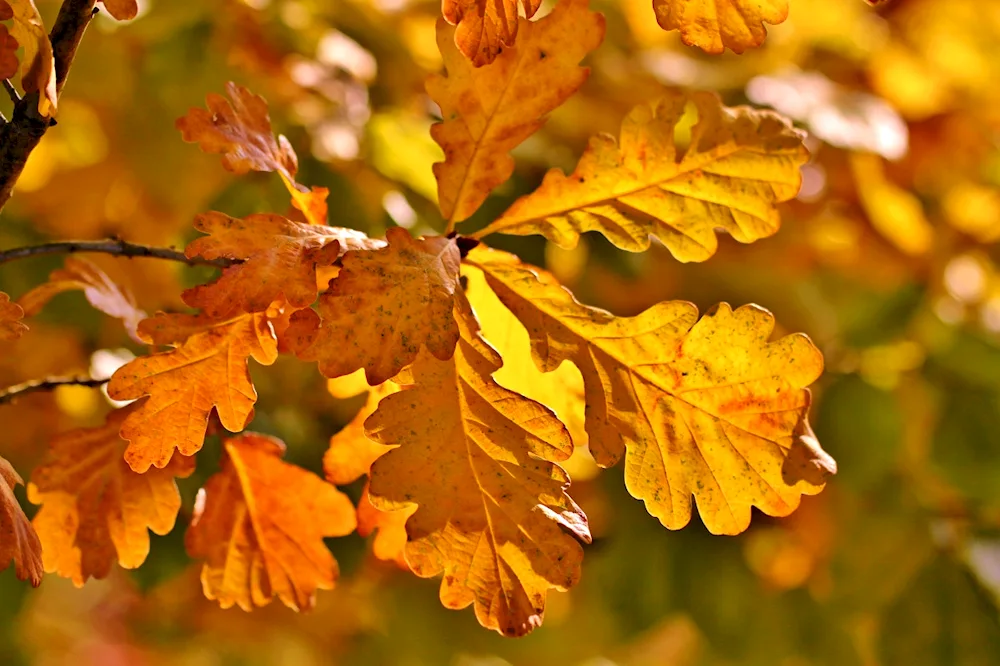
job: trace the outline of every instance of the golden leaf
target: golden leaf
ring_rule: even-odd
[[[562,0],[550,14],[536,22],[520,19],[520,35],[516,46],[506,49],[489,65],[476,68],[454,47],[453,29],[442,21],[438,21],[437,40],[448,74],[429,77],[427,84],[428,95],[440,106],[443,120],[430,128],[432,136],[445,152],[445,161],[435,164],[433,169],[438,182],[438,197],[442,215],[451,222],[463,221],[475,212],[493,189],[511,177],[515,163],[508,153],[541,127],[550,113],[574,93],[588,77],[589,69],[578,66],[579,62],[602,42],[604,31],[604,16],[588,10],[588,0]]]
[[[301,611],[314,606],[316,589],[332,589],[339,572],[337,563],[324,544],[322,538],[350,534],[356,527],[354,507],[345,495],[313,474],[282,461],[285,446],[280,440],[255,433],[244,433],[225,442],[225,455],[221,471],[210,478],[199,494],[194,517],[186,536],[187,551],[193,557],[205,560],[201,577],[205,595],[225,608],[237,605],[247,611],[268,604],[275,595],[288,607]]]
[[[36,587],[40,584],[43,573],[42,548],[40,541],[31,524],[28,520],[13,493],[14,486],[24,482],[6,459],[0,457],[0,570],[5,570],[13,560],[17,577],[22,580],[30,580],[31,584]]]
[[[143,474],[133,472],[123,458],[127,442],[119,436],[122,421],[138,407],[134,404],[109,413],[103,426],[74,430],[57,436],[51,443],[46,459],[33,471],[28,492],[33,503],[42,505],[32,522],[43,544],[43,558],[46,570],[70,578],[80,587],[90,577],[103,578],[108,575],[114,560],[127,569],[138,568],[145,560],[151,548],[147,529],[161,535],[167,534],[173,527],[182,502],[174,478],[187,477],[194,469],[194,459],[175,454],[165,469],[152,469]]]
[[[501,357],[479,336],[477,323],[460,291],[455,313],[462,334],[453,358],[443,362],[423,352],[411,366],[412,384],[382,400],[375,414],[366,421],[367,434],[383,444],[397,446],[373,463],[369,492],[374,507],[386,511],[418,506],[407,524],[406,560],[417,576],[428,577],[444,574],[439,597],[446,607],[457,609],[473,604],[478,622],[505,635],[524,635],[541,623],[548,588],[566,590],[578,581],[583,553],[580,543],[591,541],[585,515],[566,493],[569,477],[553,461],[568,459],[574,449],[566,429],[544,406],[499,386],[490,375],[501,367]]]
[[[296,312],[286,333],[289,345],[302,360],[318,361],[321,374],[336,378],[364,367],[369,384],[377,385],[396,375],[415,358],[423,346],[442,361],[452,355],[459,333],[452,309],[459,278],[460,252],[454,239],[439,237],[415,239],[404,229],[395,226],[386,233],[388,246],[379,250],[347,252],[342,259],[342,269],[319,300],[318,313],[312,309]]]
[[[42,116],[52,116],[56,111],[58,99],[54,57],[51,43],[43,22],[33,0],[0,0],[0,5],[7,6],[0,14],[5,18],[14,18],[10,33],[20,46],[24,47],[24,56],[22,62],[22,85],[26,93],[39,92],[38,111]]]
[[[405,559],[405,551],[407,536],[405,525],[410,516],[415,512],[416,506],[390,511],[381,511],[371,504],[369,496],[369,484],[366,483],[357,507],[357,531],[360,536],[365,537],[375,534],[372,546],[375,557],[380,560],[393,562],[400,568],[406,571],[411,571]]]
[[[202,447],[210,412],[215,408],[224,427],[233,432],[242,430],[251,419],[256,396],[247,365],[249,356],[264,365],[270,365],[277,357],[275,337],[266,317],[260,314],[246,315],[224,322],[214,322],[190,315],[159,315],[140,324],[139,335],[155,344],[177,344],[176,349],[135,359],[119,369],[108,383],[108,394],[115,400],[132,400],[149,396],[122,423],[121,436],[130,441],[124,458],[135,472],[143,473],[152,465],[162,468],[172,459],[175,447],[183,455],[192,455]]]
[[[192,257],[237,259],[243,262],[224,269],[221,277],[211,283],[186,290],[183,295],[184,302],[214,318],[228,318],[244,312],[265,312],[273,302],[283,298],[292,308],[303,308],[315,302],[317,294],[316,266],[333,264],[344,250],[373,249],[383,246],[384,242],[371,240],[360,231],[294,222],[275,214],[253,214],[239,220],[217,211],[196,216],[194,228],[210,235],[192,241],[186,248],[186,256]]]
[[[137,339],[138,322],[146,317],[146,313],[139,309],[134,296],[128,289],[119,286],[99,267],[90,261],[81,257],[68,257],[64,263],[64,267],[51,272],[48,282],[37,286],[17,300],[27,316],[35,316],[57,294],[72,290],[82,290],[89,303],[95,308],[111,316],[122,320],[130,336]]]
[[[477,239],[494,232],[519,235],[542,234],[565,249],[573,248],[585,231],[598,231],[620,248],[639,252],[649,248],[651,234],[658,237],[680,261],[704,261],[717,251],[716,227],[724,229],[738,241],[747,243],[775,234],[781,221],[775,204],[795,197],[801,182],[799,167],[808,159],[801,132],[793,129],[788,121],[774,113],[742,107],[724,108],[714,93],[672,91],[654,106],[640,105],[628,115],[622,125],[620,145],[610,135],[595,135],[572,175],[567,176],[557,169],[549,170],[538,190],[519,199],[499,218],[476,235]],[[679,152],[675,144],[675,130],[690,100],[700,116],[686,150]]]
[[[24,312],[20,305],[11,302],[9,297],[6,293],[0,292],[0,340],[8,341],[17,339],[29,328],[20,321],[24,317]]]
[[[884,237],[903,252],[915,256],[927,253],[932,245],[934,232],[924,213],[923,206],[917,196],[893,183],[886,177],[882,160],[878,155],[867,153],[851,153],[850,161],[860,200],[874,228]]]
[[[454,38],[459,50],[478,67],[493,62],[504,47],[510,47],[514,45],[519,26],[518,15],[518,5],[523,6],[527,18],[531,18],[541,6],[541,0],[442,0],[442,14],[447,22],[457,27]]]
[[[366,436],[364,426],[365,420],[375,412],[381,399],[400,390],[398,385],[391,380],[370,388],[366,402],[356,416],[338,432],[331,437],[329,447],[324,455],[323,462],[325,476],[331,482],[338,485],[345,485],[355,481],[368,473],[373,462],[390,449]]]
[[[720,54],[727,48],[740,55],[748,48],[759,46],[764,40],[767,33],[764,23],[775,25],[784,22],[788,16],[789,0],[653,0],[653,6],[657,21],[664,30],[679,30],[684,44],[698,47],[709,53]]]
[[[753,305],[733,310],[723,303],[700,319],[694,305],[678,301],[659,303],[635,317],[624,318],[580,304],[548,274],[523,266],[513,255],[476,247],[468,259],[486,273],[487,282],[530,332],[534,358],[540,369],[551,372],[567,359],[579,366],[584,379],[587,406],[586,423],[591,451],[600,466],[611,466],[626,452],[625,480],[629,493],[645,502],[647,510],[671,530],[685,526],[690,519],[693,495],[705,526],[714,534],[736,534],[748,528],[752,505],[773,516],[787,516],[798,506],[801,495],[821,492],[827,476],[837,471],[834,460],[820,448],[808,424],[809,386],[822,373],[823,357],[806,336],[796,333],[768,343],[775,323],[771,314]]]

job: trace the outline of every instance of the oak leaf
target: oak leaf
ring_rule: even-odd
[[[788,121],[774,113],[742,107],[725,108],[713,93],[672,91],[654,106],[640,105],[627,116],[622,125],[620,144],[607,134],[594,136],[572,175],[566,176],[560,169],[550,169],[538,190],[519,199],[498,219],[474,236],[478,238],[494,232],[519,235],[542,234],[566,249],[574,247],[583,232],[598,231],[623,250],[642,251],[649,247],[651,235],[659,238],[680,261],[704,261],[717,250],[716,228],[723,228],[738,241],[747,243],[775,234],[781,222],[776,203],[794,198],[802,181],[799,168],[808,159],[801,132],[792,128]],[[675,147],[675,129],[690,100],[700,116],[685,151]]]
[[[19,63],[17,57],[18,42],[9,32],[5,25],[0,25],[0,77],[5,78],[12,78],[17,72]],[[4,8],[10,9],[5,5],[0,5],[0,20],[4,20],[11,17],[4,17],[2,14]]]
[[[165,469],[152,469],[143,474],[133,472],[123,458],[127,442],[118,435],[122,422],[140,406],[133,404],[110,413],[102,426],[75,430],[57,436],[51,443],[46,459],[33,471],[28,492],[33,503],[42,505],[32,522],[42,542],[45,569],[72,579],[80,587],[90,577],[105,578],[115,561],[128,570],[144,563],[150,548],[148,529],[159,535],[167,534],[173,527],[182,502],[174,478],[190,476],[194,469],[194,459],[175,454]]]
[[[101,3],[112,17],[120,21],[134,19],[138,13],[138,5],[137,0],[101,0]]]
[[[463,333],[451,360],[439,360],[424,352],[411,365],[412,384],[382,400],[375,414],[366,421],[367,434],[383,444],[397,446],[373,463],[369,493],[375,509],[395,510],[418,506],[407,522],[406,561],[418,576],[429,577],[444,574],[439,596],[446,607],[457,609],[473,604],[478,622],[505,635],[524,635],[541,623],[548,588],[566,590],[578,581],[583,553],[580,543],[591,541],[586,517],[566,493],[570,478],[554,462],[567,459],[574,449],[565,428],[546,407],[499,386],[490,376],[502,366],[500,357],[479,335],[476,320],[460,291],[455,314]]]
[[[332,589],[339,572],[337,563],[324,544],[322,538],[350,534],[356,527],[354,507],[345,495],[313,474],[282,461],[285,446],[280,440],[255,433],[245,433],[224,442],[225,454],[221,471],[210,478],[199,494],[192,523],[186,535],[187,551],[193,557],[205,560],[201,577],[205,594],[225,608],[237,605],[245,610],[266,605],[276,596],[288,607],[298,610],[314,606],[316,589]]]
[[[438,21],[437,40],[448,74],[429,77],[427,84],[428,95],[440,106],[443,120],[431,127],[432,138],[444,149],[445,161],[434,165],[433,170],[438,182],[438,199],[442,215],[449,221],[463,221],[476,211],[492,190],[510,177],[515,163],[508,153],[544,125],[547,115],[573,94],[589,76],[589,68],[579,67],[579,62],[602,42],[605,27],[604,16],[588,10],[588,0],[562,0],[550,14],[536,22],[520,19],[520,35],[516,46],[507,49],[489,65],[476,68],[454,47],[453,29],[442,21]]]
[[[407,536],[405,524],[416,510],[416,506],[390,511],[382,511],[372,505],[369,495],[369,486],[367,482],[357,505],[357,531],[359,535],[366,538],[373,534],[372,551],[376,558],[383,561],[394,562],[401,570],[410,571],[405,555]]]
[[[215,409],[223,426],[233,432],[242,430],[251,419],[256,396],[248,368],[249,356],[264,365],[271,365],[277,358],[276,342],[273,331],[264,315],[250,314],[222,322],[215,322],[199,316],[161,314],[140,324],[139,333],[143,339],[158,345],[176,344],[172,350],[138,358],[121,367],[112,377],[108,385],[109,396],[117,400],[145,399],[122,423],[121,436],[130,441],[124,458],[135,472],[144,473],[152,464],[163,469],[173,457],[175,448],[183,455],[192,455],[202,447],[210,412]]]
[[[41,17],[33,0],[0,0],[0,17],[14,19],[9,33],[18,44],[24,48],[24,55],[22,61],[22,86],[27,93],[39,92],[38,111],[42,116],[50,116],[55,113],[58,99],[54,56],[50,40]]]
[[[187,304],[214,318],[226,318],[245,312],[265,312],[273,301],[283,299],[294,308],[303,308],[315,302],[317,294],[317,266],[333,264],[344,250],[375,249],[385,244],[371,239],[361,232],[350,229],[300,223],[274,214],[253,214],[241,219],[215,211],[196,216],[194,225],[196,229],[209,235],[190,242],[185,252],[188,257],[200,257],[211,260],[222,258],[237,260],[242,262],[224,269],[221,277],[209,284],[186,290],[182,297]]]
[[[388,246],[380,249],[347,252],[342,259],[342,269],[319,300],[317,310],[303,310],[294,314],[286,334],[290,346],[301,360],[318,361],[320,373],[328,377],[338,377],[364,367],[369,384],[378,385],[394,376],[415,358],[422,347],[426,347],[435,357],[444,360],[451,356],[459,336],[458,326],[451,312],[459,282],[460,253],[456,240],[443,237],[415,239],[404,229],[396,227],[387,231]]]
[[[24,482],[6,459],[0,457],[0,570],[5,570],[13,560],[17,577],[22,580],[28,580],[36,587],[40,584],[43,573],[42,554],[42,545],[31,524],[28,520],[13,493],[14,486]]]
[[[478,67],[491,63],[505,47],[513,47],[519,29],[518,6],[523,6],[526,17],[530,19],[537,11],[541,5],[541,0],[442,0],[442,13],[445,20],[456,27],[454,40],[460,51]]]
[[[626,453],[625,479],[629,493],[645,502],[647,510],[671,530],[685,526],[690,519],[693,494],[704,524],[714,534],[736,534],[748,528],[752,505],[773,516],[787,516],[798,506],[801,495],[821,492],[827,476],[837,471],[835,461],[820,448],[806,420],[811,397],[806,387],[822,374],[823,358],[807,337],[797,333],[769,343],[774,324],[771,314],[753,305],[734,310],[724,303],[698,320],[697,308],[688,302],[661,302],[635,317],[623,318],[579,303],[549,275],[522,265],[514,256],[477,247],[468,257],[471,263],[483,270],[491,287],[530,332],[534,359],[541,370],[551,371],[568,359],[579,367],[584,378],[590,448],[598,464],[607,468]]]
[[[399,385],[391,380],[370,388],[365,403],[353,419],[339,431],[332,436],[323,460],[324,472],[327,479],[332,483],[339,485],[349,484],[369,473],[372,464],[391,448],[377,442],[366,436],[364,426],[365,420],[375,412],[381,400],[399,390]]]
[[[683,43],[698,47],[709,53],[720,54],[727,48],[740,55],[748,48],[759,46],[764,40],[767,33],[764,23],[775,25],[783,22],[788,18],[789,0],[653,0],[653,6],[657,21],[664,30],[679,30]]]
[[[146,313],[139,309],[134,296],[128,289],[119,286],[99,267],[90,261],[81,257],[70,257],[65,260],[64,267],[51,272],[48,282],[37,286],[18,299],[18,303],[24,310],[26,316],[35,316],[57,294],[72,290],[82,290],[89,303],[95,308],[111,316],[122,320],[130,336],[137,340],[137,329],[139,321],[146,317]]]
[[[0,292],[0,340],[8,341],[17,339],[29,328],[20,321],[24,317],[24,312],[20,305],[11,302],[9,297],[6,293]]]

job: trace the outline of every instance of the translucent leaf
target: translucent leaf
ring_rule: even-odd
[[[58,97],[56,89],[56,77],[54,57],[51,43],[40,14],[33,0],[0,0],[0,14],[4,19],[13,18],[10,34],[24,50],[22,61],[22,82],[25,92],[39,92],[38,111],[42,116],[53,116],[56,110]]]
[[[780,24],[788,18],[789,0],[653,0],[653,6],[657,21],[664,30],[680,30],[682,41],[686,44],[698,47],[709,53],[721,54],[726,47],[739,54],[752,47],[757,47],[763,42],[767,32],[763,24]]]
[[[442,13],[447,22],[457,27],[454,40],[460,51],[478,67],[491,63],[505,47],[513,46],[519,29],[518,6],[522,4],[527,18],[531,18],[541,5],[541,0],[442,0]]]
[[[36,587],[40,584],[43,573],[42,546],[36,533],[13,494],[14,486],[24,482],[6,459],[0,457],[0,570],[6,569],[13,560],[17,577],[22,580],[30,580],[31,584]]]

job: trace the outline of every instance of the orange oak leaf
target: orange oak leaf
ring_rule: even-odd
[[[245,428],[252,416],[256,395],[248,369],[249,356],[264,365],[271,365],[277,358],[276,340],[266,317],[261,314],[250,314],[222,322],[214,322],[198,316],[158,314],[147,326],[145,321],[139,328],[140,336],[154,344],[177,344],[172,350],[138,358],[121,367],[112,377],[108,385],[109,396],[117,400],[145,399],[122,423],[121,436],[130,442],[125,452],[125,459],[134,471],[143,473],[152,465],[163,469],[173,457],[175,448],[183,455],[192,455],[202,447],[210,413],[214,407],[223,426],[234,433]]]
[[[495,232],[519,235],[542,234],[563,248],[574,248],[582,232],[598,231],[621,249],[636,252],[648,249],[651,235],[659,238],[680,261],[703,261],[715,253],[718,243],[715,230],[723,229],[739,242],[748,243],[775,234],[781,225],[776,203],[792,199],[801,185],[800,167],[809,159],[803,143],[804,134],[792,128],[789,121],[774,113],[745,107],[725,108],[716,94],[671,90],[655,105],[642,104],[633,109],[622,123],[620,143],[606,133],[593,137],[573,173],[567,177],[560,169],[550,169],[539,188],[515,201],[501,217],[474,235],[476,239]],[[696,108],[698,117],[686,149],[676,146],[675,132],[689,102]]]
[[[329,447],[324,455],[323,462],[325,476],[332,483],[339,485],[349,484],[369,473],[372,463],[390,449],[366,436],[364,428],[364,421],[375,412],[381,399],[399,391],[398,384],[390,380],[370,388],[366,402],[352,421],[331,437]]]
[[[462,334],[452,359],[439,361],[424,351],[411,366],[412,384],[382,400],[375,414],[366,421],[366,433],[384,445],[397,446],[372,464],[370,494],[375,509],[395,510],[418,506],[407,522],[406,560],[416,574],[425,578],[444,573],[439,596],[445,607],[459,609],[473,604],[478,621],[484,626],[510,636],[524,635],[541,623],[548,589],[566,590],[578,581],[583,554],[580,542],[591,541],[585,515],[566,493],[570,478],[554,462],[568,459],[574,448],[564,425],[544,406],[499,386],[491,376],[503,363],[497,353],[479,336],[477,321],[460,291],[455,310]]]
[[[526,17],[530,19],[537,11],[541,5],[541,0],[442,0],[442,14],[446,21],[456,27],[454,40],[460,51],[478,67],[491,63],[500,54],[504,47],[513,47],[519,29],[518,6],[523,6]]]
[[[309,188],[298,184],[281,172],[282,179],[290,194],[293,207],[300,213],[307,223],[315,225],[325,225],[328,221],[328,210],[327,199],[330,189],[316,186]]]
[[[464,220],[475,212],[493,189],[508,179],[513,172],[514,162],[508,153],[544,125],[548,114],[570,97],[587,79],[590,70],[579,66],[579,62],[602,42],[605,26],[604,16],[588,10],[588,0],[562,0],[551,13],[536,22],[520,19],[520,33],[516,46],[507,49],[489,65],[476,68],[454,47],[453,29],[442,21],[438,21],[437,38],[448,74],[431,76],[427,83],[427,92],[440,107],[443,120],[431,127],[432,138],[444,149],[445,161],[434,165],[434,174],[437,179],[439,204],[443,217],[452,222]]]
[[[265,312],[274,301],[282,299],[294,308],[304,308],[316,300],[317,290],[316,267],[333,263],[346,250],[375,249],[385,244],[371,239],[361,232],[350,229],[300,223],[275,214],[253,214],[243,218],[234,218],[219,212],[211,212],[195,217],[194,228],[209,235],[192,241],[186,248],[186,256],[213,259],[222,257],[242,261],[223,270],[222,276],[211,283],[186,290],[182,297],[189,306],[202,309],[209,317],[226,318],[244,312]]]
[[[411,571],[405,559],[405,549],[407,540],[406,523],[416,510],[416,506],[390,511],[383,511],[375,508],[369,500],[369,484],[366,483],[357,507],[357,531],[360,536],[365,537],[375,534],[372,545],[374,555],[378,560],[394,562],[400,569]]]
[[[37,108],[41,116],[52,116],[56,110],[58,98],[54,57],[51,43],[40,14],[33,0],[0,0],[0,6],[4,7],[0,14],[5,18],[13,18],[10,33],[19,45],[25,49],[22,61],[22,85],[27,93],[39,92]]]
[[[17,72],[19,64],[16,53],[19,46],[17,41],[9,32],[5,25],[0,25],[0,77],[5,78],[12,78]],[[7,11],[11,16],[3,16],[3,9],[9,10],[9,7],[5,5],[0,5],[0,20],[6,20],[12,16],[12,12]]]
[[[820,448],[807,421],[811,397],[807,386],[817,379],[824,368],[822,355],[805,335],[796,334],[769,341],[775,323],[771,314],[754,305],[733,309],[723,303],[699,318],[695,305],[679,301],[659,303],[635,317],[619,317],[581,304],[549,274],[521,264],[515,256],[478,247],[467,258],[485,273],[490,286],[529,331],[535,361],[541,371],[552,372],[565,360],[573,361],[583,375],[587,409],[585,416],[590,448],[597,463],[606,468],[626,456],[625,477],[627,489],[666,527],[676,530],[690,522],[693,496],[704,524],[714,534],[737,534],[749,526],[752,505],[773,516],[786,516],[798,507],[801,495],[818,494],[837,466],[833,459]]]
[[[152,469],[143,474],[134,473],[123,458],[127,442],[118,435],[126,417],[141,406],[136,403],[109,413],[103,426],[75,430],[57,436],[51,443],[46,459],[33,471],[27,494],[33,503],[42,505],[32,522],[42,542],[45,569],[71,579],[80,587],[87,579],[107,577],[115,560],[126,569],[136,568],[144,562],[150,550],[149,530],[162,536],[172,530],[182,502],[174,478],[185,477],[194,471],[194,458],[175,455],[164,469]]]
[[[30,580],[31,584],[36,587],[40,584],[43,573],[42,546],[37,534],[28,520],[13,493],[13,487],[24,482],[6,459],[0,457],[0,571],[6,569],[11,561],[14,561],[15,573],[20,580]]]
[[[285,446],[280,440],[255,433],[244,433],[225,442],[225,454],[221,471],[210,478],[199,494],[192,523],[186,535],[187,551],[193,557],[205,560],[201,576],[204,594],[226,608],[236,605],[248,611],[267,604],[276,596],[291,609],[304,610],[314,606],[316,589],[332,589],[339,572],[337,563],[324,544],[322,538],[347,535],[356,528],[355,509],[346,495],[311,473],[282,461]]]
[[[103,4],[108,13],[114,18],[121,21],[134,19],[138,13],[138,5],[137,0],[101,0],[101,4]]]
[[[708,53],[721,54],[726,47],[739,54],[749,48],[759,46],[765,39],[767,32],[763,24],[780,24],[787,19],[789,8],[789,0],[653,0],[653,6],[657,21],[664,30],[679,30],[683,43],[699,47]]]
[[[89,303],[95,308],[111,316],[122,320],[131,337],[138,340],[136,331],[139,322],[146,317],[146,313],[139,309],[134,296],[128,289],[119,286],[102,270],[94,263],[81,257],[70,257],[65,260],[64,267],[53,271],[49,277],[49,281],[36,287],[22,296],[17,302],[24,310],[26,316],[34,316],[57,294],[72,290],[82,290]]]
[[[443,237],[415,239],[404,229],[395,226],[386,233],[388,246],[377,250],[348,252],[342,259],[342,269],[319,300],[318,313],[312,309],[296,312],[286,333],[290,346],[302,360],[318,361],[321,374],[336,378],[364,367],[369,384],[377,385],[396,375],[415,358],[423,346],[441,360],[451,357],[460,333],[451,310],[459,282],[460,253],[456,240]]]
[[[17,339],[29,328],[20,321],[24,315],[23,309],[17,304],[11,302],[7,294],[0,292],[0,340],[8,341]]]

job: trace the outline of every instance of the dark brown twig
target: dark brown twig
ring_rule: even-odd
[[[239,260],[220,258],[210,260],[199,257],[187,257],[182,251],[166,248],[152,247],[115,239],[93,241],[62,241],[0,251],[0,264],[11,261],[32,256],[71,253],[99,253],[134,258],[141,257],[163,259],[177,261],[193,266],[202,265],[224,268],[240,263]]]
[[[77,377],[50,377],[26,382],[0,390],[0,405],[10,403],[25,395],[33,393],[54,390],[61,386],[69,386],[98,387],[107,383],[110,379],[96,379],[85,376]]]

